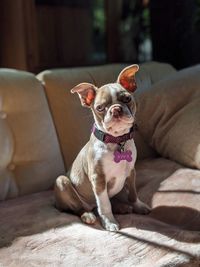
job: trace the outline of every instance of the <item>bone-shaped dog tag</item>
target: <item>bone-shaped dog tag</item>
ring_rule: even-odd
[[[132,152],[130,150],[124,151],[118,151],[118,150],[114,152],[114,162],[117,163],[118,163],[122,160],[126,160],[127,162],[131,162],[132,160]]]

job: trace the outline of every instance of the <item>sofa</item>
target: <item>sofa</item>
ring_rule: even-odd
[[[139,197],[153,208],[149,215],[128,214],[124,215],[115,215],[121,226],[120,232],[109,232],[104,230],[98,221],[93,227],[83,224],[78,216],[57,210],[54,203],[53,185],[57,176],[66,173],[80,149],[88,140],[93,122],[92,116],[88,109],[81,107],[77,96],[70,94],[70,88],[81,82],[95,82],[98,86],[115,81],[124,64],[114,64],[102,66],[47,70],[36,75],[22,71],[10,69],[0,69],[0,267],[47,266],[116,266],[171,267],[175,266],[200,267],[200,65],[177,71],[169,64],[154,62],[142,63],[136,77],[138,89],[135,94],[137,105],[137,130],[134,137],[138,153],[136,166],[137,180],[136,184]]]

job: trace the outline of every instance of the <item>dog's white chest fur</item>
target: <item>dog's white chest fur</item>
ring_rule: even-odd
[[[114,160],[114,151],[107,151],[104,155],[102,159],[102,164],[107,184],[108,186],[109,182],[113,184],[109,190],[109,186],[108,187],[109,191],[108,192],[109,197],[111,197],[115,195],[121,191],[124,185],[126,179],[131,173],[134,167],[136,159],[136,148],[133,140],[128,140],[125,145],[124,149],[126,150],[130,150],[132,153],[132,160],[133,161],[129,162],[125,160],[121,160],[118,164]]]

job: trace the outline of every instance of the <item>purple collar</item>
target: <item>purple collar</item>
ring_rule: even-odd
[[[137,130],[137,126],[135,123],[133,126],[130,130],[130,132],[121,136],[115,137],[109,134],[105,133],[97,128],[95,124],[94,124],[92,129],[92,133],[94,134],[96,138],[105,143],[111,143],[120,144],[129,140],[133,139],[135,129],[136,130]]]

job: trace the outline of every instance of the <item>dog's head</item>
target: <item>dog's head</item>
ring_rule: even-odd
[[[111,135],[115,136],[119,136],[128,133],[133,124],[135,119],[136,105],[134,100],[133,93],[136,89],[135,74],[138,71],[139,67],[138,65],[132,65],[124,69],[123,69],[119,75],[116,83],[107,84],[99,88],[89,83],[81,83],[74,87],[71,91],[73,93],[78,93],[80,99],[83,106],[91,108],[94,116],[95,122],[99,129]]]

